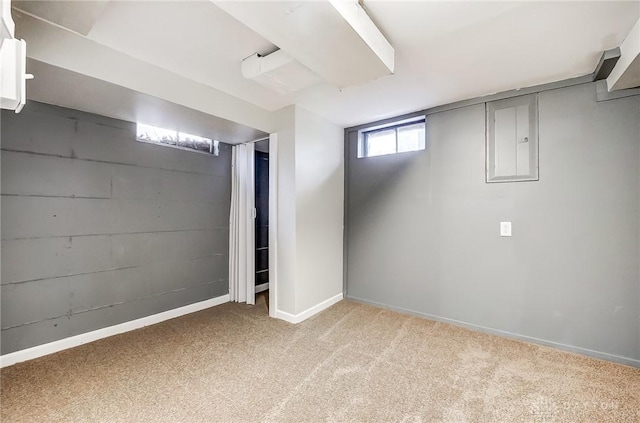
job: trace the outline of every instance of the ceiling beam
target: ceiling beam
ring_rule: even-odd
[[[61,27],[52,25],[36,18],[15,12],[14,16],[18,36],[27,41],[27,56],[38,61],[117,85],[244,125],[266,132],[271,132],[276,128],[273,113],[211,87],[186,78],[97,43]]]
[[[394,73],[394,49],[356,0],[323,0],[321,1],[214,1],[215,4],[254,31],[274,44],[329,83],[339,88],[357,85]]]
[[[626,37],[620,47],[621,54],[620,58],[611,72],[607,79],[607,86],[609,91],[640,87],[640,18]]]
[[[593,81],[597,81],[605,79],[610,75],[613,69],[617,63],[620,57],[621,53],[619,47],[604,51],[600,58],[598,63],[593,73]]]
[[[269,134],[246,126],[136,91],[34,60],[29,58],[27,65],[30,71],[39,76],[29,83],[28,99],[118,119],[130,122],[137,122],[202,136],[231,144],[236,144],[263,137]],[[63,96],[58,95],[61,91],[67,94]]]

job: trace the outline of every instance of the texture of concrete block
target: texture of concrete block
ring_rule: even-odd
[[[135,141],[135,124],[32,102],[19,114],[1,112],[2,260],[1,283],[2,355],[11,352],[150,315],[228,293],[229,218],[231,189],[231,147],[221,143],[219,157]]]

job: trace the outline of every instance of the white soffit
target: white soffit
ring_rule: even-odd
[[[28,98],[32,100],[101,115],[132,122],[139,122],[207,137],[231,144],[235,144],[268,136],[267,133],[224,119],[120,86],[28,58],[27,66],[30,72],[36,73],[39,77],[29,82]],[[60,97],[60,91],[67,94]]]
[[[616,65],[607,79],[608,90],[611,91],[639,87],[640,85],[640,18],[626,37],[620,47],[621,56]]]
[[[88,34],[108,3],[108,0],[75,1],[52,1],[12,0],[13,7],[23,12],[36,16],[85,36]]]
[[[361,84],[394,73],[394,49],[385,38],[356,0],[320,1],[220,1],[215,4],[251,29],[283,50],[306,67],[332,85],[342,88]]]
[[[156,97],[215,116],[268,132],[274,130],[274,123],[271,113],[257,106],[203,84],[145,62],[95,42],[69,31],[24,14],[14,11],[14,19],[16,23],[16,35],[27,42],[27,56],[33,59]],[[103,103],[99,96],[92,96],[92,100],[97,103]],[[62,99],[67,93],[58,89],[58,94]]]

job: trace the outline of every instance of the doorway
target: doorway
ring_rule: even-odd
[[[259,296],[263,297],[267,307],[269,306],[268,293],[270,277],[269,276],[269,140],[255,142],[255,166],[254,170],[255,180],[255,206],[256,210],[255,227],[255,286],[256,300],[263,300]]]

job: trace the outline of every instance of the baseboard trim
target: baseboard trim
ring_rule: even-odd
[[[297,324],[328,308],[333,305],[340,301],[344,298],[343,293],[340,293],[302,312],[297,314],[293,314],[276,309],[275,317],[293,324]]]
[[[269,282],[258,285],[255,286],[255,292],[256,294],[267,290],[269,289]]]
[[[75,347],[101,339],[151,325],[216,306],[230,301],[230,296],[228,294],[218,297],[181,307],[112,326],[85,333],[33,347],[0,356],[0,369],[21,362],[30,360]]]
[[[402,308],[379,303],[348,295],[344,298],[348,300],[360,303],[367,304],[382,308],[396,311],[401,313],[413,315],[431,320],[447,323],[490,334],[508,338],[556,348],[565,351],[588,356],[599,359],[634,367],[640,367],[640,360],[631,358],[564,344],[501,330],[482,326],[466,322]]]

